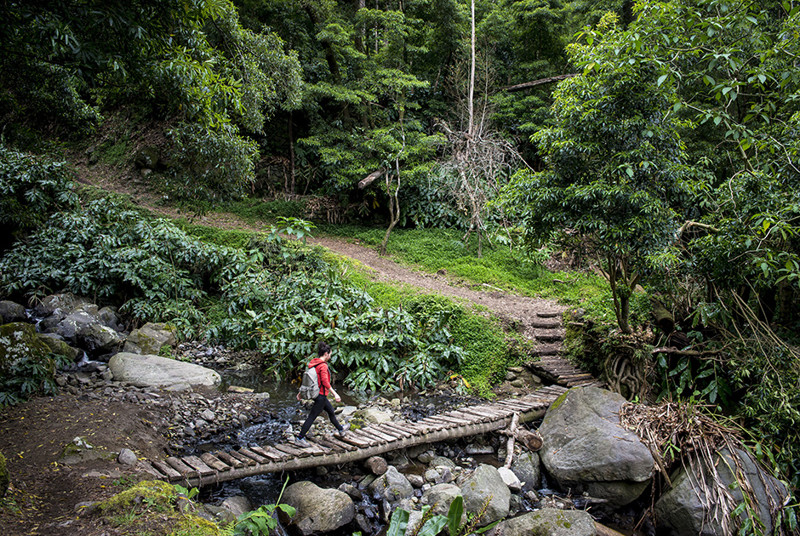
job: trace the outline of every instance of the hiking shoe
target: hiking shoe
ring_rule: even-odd
[[[311,446],[309,442],[304,438],[296,438],[294,442],[298,445],[302,447],[309,447]]]
[[[347,433],[347,430],[343,429],[334,433],[334,436],[340,438],[340,439],[346,437]]]

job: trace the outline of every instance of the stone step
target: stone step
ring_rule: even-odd
[[[551,342],[559,341],[563,341],[564,335],[564,329],[534,329],[533,334],[534,338],[538,341]]]
[[[560,328],[562,325],[560,318],[536,318],[530,323],[531,327],[536,328],[543,328],[547,329],[552,328]]]
[[[538,343],[532,353],[534,355],[543,357],[550,356],[557,356],[561,349],[561,343]]]

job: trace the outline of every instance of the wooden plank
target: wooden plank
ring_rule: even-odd
[[[231,467],[209,453],[203,453],[200,457],[205,463],[214,469],[219,472],[224,472],[232,469]]]
[[[321,444],[330,448],[332,452],[349,451],[357,450],[357,447],[349,443],[344,442],[334,437],[327,436],[323,437],[317,438],[317,441]]]
[[[241,454],[235,450],[229,451],[229,455],[234,458],[239,460],[241,462],[246,466],[251,466],[257,464],[255,460]]]
[[[200,474],[194,469],[185,464],[180,458],[174,457],[169,457],[164,461],[169,465],[179,472],[183,478],[197,478]]]
[[[383,423],[377,424],[370,425],[369,430],[383,435],[389,438],[388,441],[397,441],[407,436],[397,431],[387,427],[383,426]]]
[[[242,461],[232,456],[228,453],[223,451],[217,451],[214,455],[228,465],[236,469],[244,467],[245,465]]]
[[[291,445],[284,443],[272,445],[277,450],[296,457],[302,457],[309,456],[312,454],[309,452],[305,452],[303,448],[304,447]]]
[[[263,448],[259,446],[252,446],[251,450],[270,460],[275,461],[279,461],[285,458],[285,454],[275,450],[270,447]]]
[[[359,431],[369,433],[375,436],[384,441],[389,442],[397,441],[399,439],[392,435],[385,432],[380,431],[373,425],[363,428]]]
[[[458,410],[453,410],[442,415],[442,416],[447,418],[456,420],[464,424],[477,424],[477,419],[474,415],[470,415],[462,413]]]
[[[207,465],[199,458],[195,456],[183,456],[181,458],[183,462],[193,468],[202,476],[208,476],[216,473],[216,471]]]
[[[367,441],[369,446],[377,444],[382,444],[386,441],[382,437],[368,432],[365,428],[356,430],[352,430],[348,432],[347,436],[353,436],[356,438],[361,438]]]
[[[475,424],[475,420],[470,420],[460,416],[452,414],[452,412],[450,413],[436,416],[440,419],[453,423],[458,426],[468,425]]]
[[[435,415],[430,418],[438,422],[440,422],[444,428],[454,428],[458,426],[462,426],[466,424],[471,424],[473,423],[468,423],[464,421],[459,421],[458,419],[454,419],[450,417],[445,417],[441,415]]]
[[[378,426],[396,435],[398,435],[402,438],[413,437],[414,433],[410,430],[401,428],[393,423],[383,423]]]
[[[504,401],[496,403],[502,407],[508,408],[515,412],[525,412],[530,410],[530,405],[521,403],[508,401]]]
[[[471,413],[483,419],[493,421],[507,417],[505,412],[494,411],[484,406],[476,407],[478,406],[470,406],[470,407],[460,409],[465,413]]]
[[[422,435],[424,432],[422,427],[418,426],[417,422],[407,421],[403,422],[396,422],[392,424],[407,429],[414,435]]]
[[[307,437],[306,439],[315,447],[321,451],[322,453],[326,454],[331,452],[331,448],[328,447],[320,443],[321,438],[317,437]]]
[[[457,427],[461,424],[456,421],[439,416],[431,416],[427,418],[441,429],[447,429]]]
[[[491,414],[485,411],[482,411],[471,408],[462,408],[460,411],[467,414],[474,415],[478,420],[477,422],[479,423],[496,420],[500,417],[493,413]]]
[[[170,481],[178,480],[182,479],[181,474],[173,468],[165,463],[161,461],[153,461],[152,463],[154,467],[167,476]]]
[[[238,453],[243,455],[254,460],[260,464],[267,463],[269,460],[266,458],[245,447],[239,447]]]
[[[168,480],[168,476],[164,474],[147,461],[139,461],[138,464],[144,471],[150,474],[156,478],[160,480]]]
[[[427,425],[421,423],[421,421],[417,421],[413,423],[413,427],[417,430],[417,434],[415,435],[422,436],[426,435],[431,432],[431,427]]]
[[[371,446],[371,441],[370,441],[355,433],[356,431],[350,430],[345,437],[339,439],[339,440],[350,444],[355,446],[359,448],[365,448]]]

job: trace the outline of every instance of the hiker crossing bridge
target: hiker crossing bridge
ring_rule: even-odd
[[[200,487],[256,475],[351,462],[403,448],[481,434],[510,427],[514,414],[518,414],[520,423],[541,418],[547,409],[567,388],[553,384],[522,397],[463,407],[416,421],[404,420],[371,425],[349,432],[342,438],[327,436],[307,437],[311,447],[304,447],[291,443],[244,447],[233,450],[204,453],[198,456],[169,457],[165,459],[141,462],[145,470],[158,479],[191,487]]]

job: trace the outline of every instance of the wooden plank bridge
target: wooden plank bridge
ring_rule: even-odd
[[[228,451],[218,451],[195,456],[168,457],[164,460],[141,462],[145,470],[159,479],[191,487],[199,487],[261,474],[297,470],[356,461],[395,450],[423,444],[481,434],[509,427],[514,413],[519,414],[520,423],[542,418],[548,407],[567,389],[553,384],[522,397],[463,407],[416,421],[396,421],[371,425],[348,432],[343,439],[330,436],[306,437],[311,446],[305,448],[291,442],[271,445],[244,447]]]

